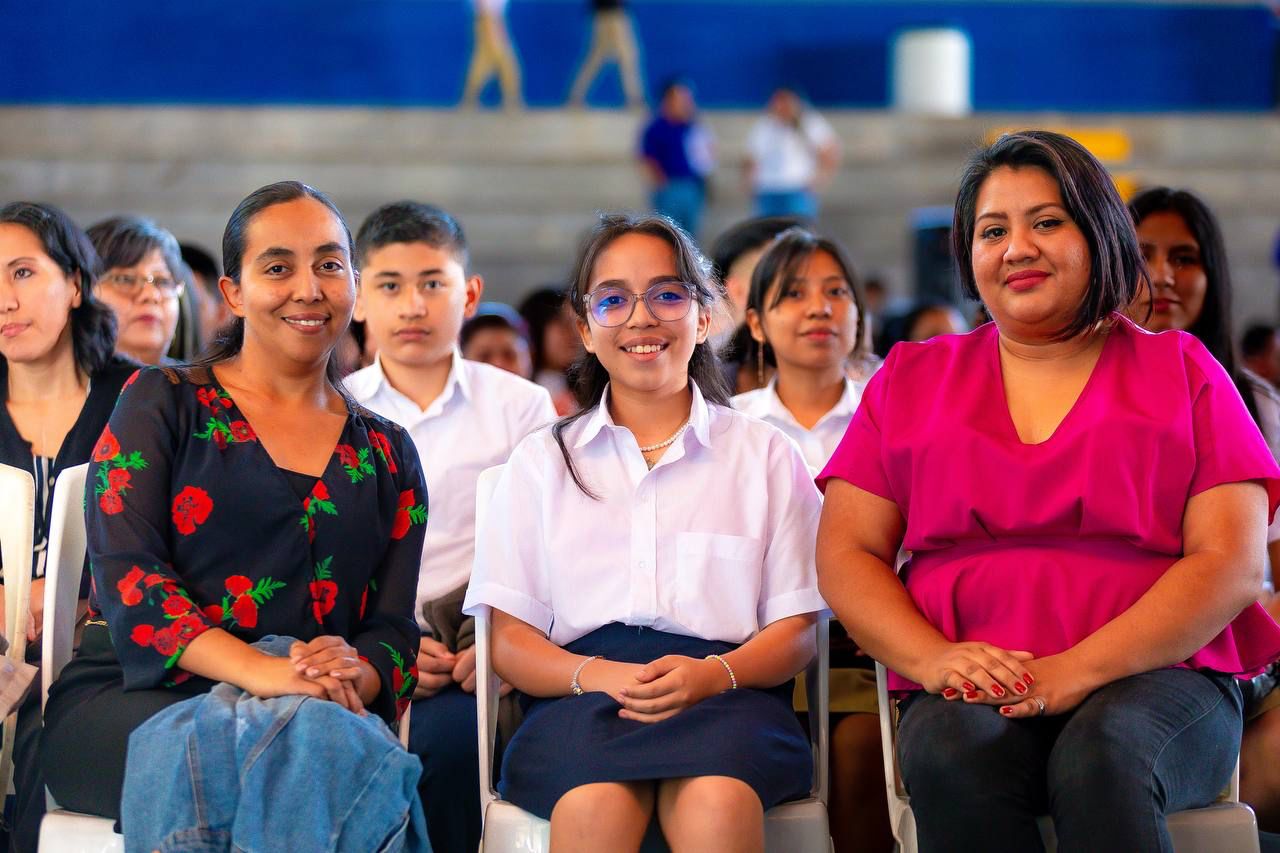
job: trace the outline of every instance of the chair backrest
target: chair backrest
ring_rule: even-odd
[[[4,628],[9,645],[7,656],[17,664],[25,660],[27,627],[34,541],[35,485],[32,473],[19,468],[0,464],[0,558],[3,562],[5,611]],[[12,754],[17,715],[16,711],[4,722],[0,756],[0,793],[8,793],[12,782]]]
[[[72,655],[78,602],[87,545],[84,508],[85,487],[88,463],[64,469],[60,474],[54,487],[46,568],[44,624],[42,656],[42,709],[47,698],[50,687]]]
[[[488,805],[498,797],[493,784],[493,767],[497,728],[500,680],[492,668],[490,651],[491,625],[488,609],[475,617],[476,668],[477,682],[476,690],[477,704],[481,813],[483,821]],[[488,508],[503,466],[494,466],[483,471],[477,479],[475,528],[478,534],[483,527]]]

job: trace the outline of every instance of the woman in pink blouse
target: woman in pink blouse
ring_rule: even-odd
[[[898,345],[866,390],[861,407],[818,483],[827,491],[817,549],[822,592],[860,646],[891,669],[900,701],[899,758],[924,850],[1041,850],[1036,815],[1051,814],[1061,850],[1170,851],[1164,814],[1207,804],[1228,783],[1242,730],[1238,680],[1280,657],[1280,629],[1256,602],[1262,583],[1267,522],[1280,500],[1280,471],[1225,371],[1193,337],[1180,332],[1149,335],[1118,313],[1146,283],[1132,223],[1106,171],[1084,148],[1063,135],[1030,130],[1005,136],[973,158],[961,181],[952,233],[957,260],[969,293],[981,299],[994,321],[969,334]],[[891,568],[900,545],[913,555],[898,579]]]

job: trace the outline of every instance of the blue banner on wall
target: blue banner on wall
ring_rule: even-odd
[[[1142,111],[1264,110],[1274,105],[1277,20],[1265,7],[1033,2],[797,2],[793,0],[643,0],[630,4],[650,92],[673,74],[692,78],[704,107],[758,107],[779,83],[800,87],[817,105],[874,108],[887,106],[892,37],[904,28],[943,25],[964,29],[973,41],[973,106],[979,110]],[[0,59],[0,101],[12,104],[272,104],[446,106],[458,101],[472,43],[471,4],[461,0],[263,0],[241,5],[223,0],[76,0],[48,3],[5,0],[0,6],[7,37]],[[513,0],[506,13],[521,62],[525,100],[534,107],[562,104],[589,39],[589,4],[559,0]],[[607,68],[589,95],[593,104],[619,105],[623,98],[615,71]]]

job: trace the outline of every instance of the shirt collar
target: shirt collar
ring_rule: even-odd
[[[599,403],[587,416],[581,433],[574,444],[575,449],[584,447],[597,437],[605,428],[620,429],[613,420],[608,408],[609,386],[607,385]],[[710,408],[695,381],[689,380],[692,396],[688,433],[692,433],[698,441],[706,447],[710,447],[710,425],[711,415]]]
[[[844,380],[844,390],[838,402],[815,424],[815,428],[829,419],[844,416],[852,416],[858,407],[859,398],[856,385],[847,375]],[[765,389],[766,401],[765,416],[789,422],[796,423],[795,418],[782,402],[776,391],[777,377],[776,373],[769,381]]]
[[[452,351],[450,369],[446,383],[440,394],[422,414],[426,416],[432,416],[439,413],[452,398],[456,392],[460,394],[462,399],[470,399],[472,395],[468,366],[456,348]],[[373,387],[371,397],[384,391],[397,397],[416,409],[417,405],[401,392],[393,387],[383,371],[380,354],[375,356],[371,369],[371,378]]]

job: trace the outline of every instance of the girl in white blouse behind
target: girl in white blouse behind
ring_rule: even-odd
[[[494,669],[528,698],[525,721],[505,751],[499,790],[507,800],[551,821],[551,846],[558,851],[638,848],[654,813],[673,850],[763,850],[763,811],[779,803],[806,796],[813,771],[808,743],[791,709],[791,680],[814,656],[812,621],[825,606],[817,590],[813,551],[821,501],[795,445],[774,427],[732,411],[707,334],[717,294],[705,262],[687,235],[664,218],[604,215],[582,247],[570,293],[586,352],[578,373],[583,412],[533,434],[516,447],[498,483],[477,547],[465,612],[492,608]]]

